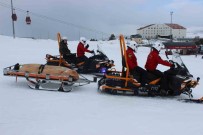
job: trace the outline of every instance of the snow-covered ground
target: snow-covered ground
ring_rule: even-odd
[[[15,77],[7,77],[2,74],[0,76],[0,135],[114,135],[112,134],[121,135],[177,135],[181,134],[188,135],[203,135],[202,115],[203,109],[203,104],[183,103],[176,100],[178,98],[184,98],[188,96],[182,95],[179,97],[170,98],[152,97],[119,96],[106,94],[98,92],[96,83],[92,83],[88,85],[74,88],[72,92],[68,93],[43,91],[29,89],[24,78],[18,78],[17,84],[15,81]],[[1,46],[0,53],[0,67],[3,73],[3,68],[18,63],[22,64],[31,63],[38,63],[42,64],[46,62],[45,57],[46,53],[58,55],[58,46],[56,41],[51,40],[15,39],[10,37],[0,36],[0,42]],[[121,59],[119,47],[119,41],[115,41],[105,42],[99,41],[97,42],[89,42],[90,45],[90,49],[96,49],[97,45],[99,45],[109,58],[114,60],[116,65],[117,70],[121,70]],[[196,77],[203,78],[202,65],[203,67],[203,59],[199,56],[183,56],[182,58],[191,73]],[[150,49],[144,47],[140,47],[137,54],[138,64],[143,67]],[[203,81],[200,79],[200,85],[195,88],[193,92],[194,98],[199,98],[203,96]],[[72,52],[76,52],[77,41],[69,41],[69,47]],[[168,68],[160,65],[158,68],[163,71]],[[163,54],[162,58],[166,59]]]

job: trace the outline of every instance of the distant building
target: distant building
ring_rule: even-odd
[[[198,52],[198,48],[196,44],[194,43],[196,42],[166,42],[162,43],[165,45],[165,48],[167,52],[170,52],[172,50],[176,50],[181,54],[185,55],[190,54],[196,54]]]
[[[139,44],[143,43],[142,42],[142,36],[139,34],[135,34],[137,35],[131,35],[130,38],[132,40]]]
[[[160,37],[166,37],[170,38],[172,36],[174,38],[185,38],[186,36],[186,28],[178,24],[170,24],[167,23],[163,24],[151,24],[144,27],[142,27],[138,29],[137,28],[137,33],[141,35],[144,38],[150,39]]]

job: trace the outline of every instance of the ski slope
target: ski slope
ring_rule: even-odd
[[[45,57],[46,53],[57,55],[58,53],[58,48],[57,41],[49,40],[24,39],[20,38],[13,39],[13,38],[4,36],[0,36],[0,42],[1,46],[0,53],[0,67],[2,72],[0,76],[0,135],[115,135],[177,135],[181,134],[188,135],[203,135],[203,126],[202,122],[203,104],[185,103],[177,101],[178,98],[187,98],[186,94],[179,97],[170,98],[156,97],[145,97],[125,96],[111,95],[98,92],[96,83],[92,83],[88,85],[74,88],[73,92],[67,93],[35,90],[29,89],[24,78],[18,78],[17,84],[14,77],[3,76],[3,68],[19,63],[21,64],[34,63],[44,64],[46,62]],[[200,84],[193,91],[194,98],[199,98],[203,96],[203,74],[202,70],[203,62],[202,56],[197,57],[193,56],[183,56],[182,58],[191,73],[196,77],[200,77]],[[115,68],[120,71],[121,67],[121,61],[119,41],[106,41],[88,42],[90,46],[89,49],[93,49],[96,50],[98,44],[109,58],[115,61]],[[140,47],[136,55],[138,59],[138,64],[143,68],[150,48]],[[69,41],[69,47],[72,52],[76,52],[78,41]],[[168,67],[158,66],[159,69],[163,71],[169,68]],[[167,58],[162,54],[163,59]],[[91,79],[90,75],[86,76]],[[89,57],[91,54],[87,54]]]

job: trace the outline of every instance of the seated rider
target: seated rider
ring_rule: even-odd
[[[152,45],[152,50],[149,54],[147,58],[147,60],[145,66],[146,70],[150,73],[154,75],[159,78],[161,78],[161,89],[164,89],[166,91],[168,90],[167,73],[167,71],[165,74],[159,70],[156,69],[158,64],[160,64],[170,67],[174,67],[174,65],[167,61],[162,60],[162,59],[159,55],[160,50],[165,47],[164,46],[161,42],[156,41],[158,42],[155,42],[153,46]]]
[[[76,59],[76,55],[71,53],[71,52],[68,48],[67,37],[62,37],[61,42],[60,40],[60,45],[59,50],[61,54],[62,54],[64,59],[69,63],[75,63]]]
[[[89,46],[88,43],[86,46],[86,40],[83,36],[82,38],[81,36],[80,41],[77,47],[77,60],[78,64],[80,62],[85,62],[84,66],[84,70],[87,70],[90,63],[89,59],[87,59],[89,58],[85,56],[85,52],[94,53],[93,49],[92,51],[88,50]]]
[[[146,71],[142,68],[138,66],[137,59],[135,55],[135,51],[136,53],[138,49],[138,47],[137,43],[132,44],[128,43],[127,44],[127,48],[126,52],[127,58],[127,63],[129,67],[130,73],[130,74],[134,76],[134,79],[136,75],[139,75],[140,76],[141,86],[142,87],[144,87],[147,82],[146,80],[147,78],[147,71]]]

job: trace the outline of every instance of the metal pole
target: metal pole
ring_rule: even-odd
[[[171,27],[170,32],[171,40],[172,42],[172,18],[173,12],[170,12],[171,18]]]
[[[12,18],[12,22],[13,34],[13,38],[15,38],[15,31],[14,20]],[[11,1],[11,12],[13,16],[13,4],[12,0]]]

